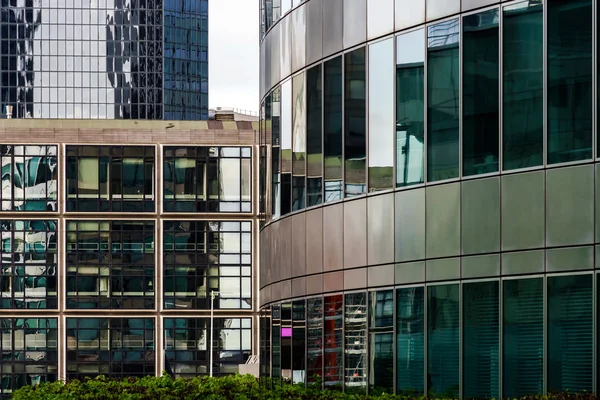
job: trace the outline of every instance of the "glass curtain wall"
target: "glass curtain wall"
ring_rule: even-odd
[[[271,94],[270,98],[271,102],[272,119],[271,122],[272,137],[271,160],[271,211],[273,218],[277,218],[282,215],[281,212],[281,171],[280,166],[281,160],[281,147],[280,143],[281,129],[281,88],[277,87]]]
[[[291,212],[292,188],[292,114],[292,104],[292,80],[288,80],[281,85],[281,142],[280,146],[281,168],[281,195],[280,199],[281,209],[281,214],[284,215]]]
[[[424,350],[425,337],[424,333],[425,325],[425,300],[423,287],[415,287],[411,288],[404,288],[396,290],[396,393],[411,396],[421,396],[425,393],[424,376],[423,372],[425,367]]]
[[[344,359],[345,367],[345,390],[355,393],[365,393],[367,389],[368,338],[367,337],[367,295],[364,293],[345,294],[344,335],[345,347],[344,351],[345,355]]]
[[[343,295],[336,295],[325,297],[324,302],[324,378],[323,380],[326,387],[341,387],[343,382],[343,363],[344,359],[342,351],[343,343],[343,334],[342,330],[343,322]]]
[[[310,384],[322,379],[323,375],[323,351],[324,347],[323,324],[323,302],[322,298],[311,298],[307,300],[307,344],[306,348],[307,354],[307,383]]]
[[[369,292],[369,353],[369,394],[375,394],[389,393],[394,391],[394,290],[384,290],[386,291]]]
[[[306,383],[306,338],[307,334],[306,323],[306,304],[305,300],[297,300],[292,303],[292,379],[293,383]]]
[[[344,55],[344,171],[345,197],[350,197],[366,193],[366,52],[365,48],[360,48]]]
[[[307,71],[306,76],[307,107],[306,114],[306,132],[307,136],[306,140],[307,158],[307,207],[318,205],[323,202],[323,134],[322,117],[323,107],[322,103],[323,99],[323,91],[322,87],[323,83],[322,66],[318,65]]]
[[[293,138],[292,159],[292,211],[296,211],[305,208],[306,200],[306,165],[307,131],[306,108],[306,91],[305,74],[303,73],[294,77],[292,81],[292,134]]]

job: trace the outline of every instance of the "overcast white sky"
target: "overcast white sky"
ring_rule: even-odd
[[[209,107],[232,107],[247,110],[258,111],[259,96],[258,91],[259,69],[259,17],[258,0],[209,0]]]

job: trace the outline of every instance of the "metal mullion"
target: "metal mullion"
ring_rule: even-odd
[[[498,138],[498,173],[501,174],[503,170],[503,133],[504,135],[503,126],[503,117],[504,113],[503,100],[504,95],[503,90],[504,77],[503,72],[504,65],[503,60],[503,45],[504,47],[503,32],[504,26],[503,19],[503,7],[498,7],[498,17],[499,21],[498,26],[498,38],[499,52],[498,57],[499,61],[498,70],[498,88],[499,92],[498,101],[498,125],[499,123]]]
[[[543,5],[543,55],[542,57],[543,61],[542,65],[543,71],[543,100],[542,104],[543,108],[543,153],[542,164],[544,167],[548,165],[548,99],[547,101],[548,93],[548,41],[547,43],[548,35],[548,4],[546,1]]]
[[[423,379],[424,386],[423,384],[424,396],[428,398],[428,345],[429,347],[428,338],[428,319],[429,315],[428,310],[428,296],[429,286],[423,285],[424,294],[423,299],[424,307],[423,330],[424,352],[423,357],[424,363],[424,367],[423,373],[424,375]]]
[[[498,392],[498,398],[500,399],[504,398],[503,391],[503,382],[504,378],[503,363],[504,359],[503,355],[504,337],[503,333],[504,327],[504,289],[503,281],[501,278],[498,280],[499,288],[499,349],[499,353],[498,361],[499,359]]]
[[[591,128],[592,140],[592,159],[596,159],[598,157],[597,150],[597,135],[596,131],[597,123],[598,95],[597,60],[597,26],[596,22],[597,5],[597,1],[592,1],[592,52],[592,119],[591,123],[592,129]]]
[[[461,281],[459,284],[458,282],[459,288],[459,336],[459,372],[459,398],[464,398],[464,346],[464,331],[463,327],[464,319],[464,285]]]
[[[543,351],[542,355],[543,359],[543,371],[542,375],[543,381],[543,394],[547,394],[548,382],[548,328],[548,292],[547,288],[548,284],[548,277],[546,273],[542,278],[543,286],[543,309],[542,307],[543,315]]]
[[[463,15],[458,16],[459,44],[458,42],[459,50],[459,76],[458,93],[459,115],[458,119],[459,125],[458,131],[459,139],[458,141],[459,145],[458,153],[459,159],[458,161],[459,169],[457,177],[460,180],[463,176],[463,130],[463,109],[464,111],[463,102],[463,98],[464,92],[463,88],[464,58],[464,47],[463,43],[464,39],[464,33],[462,28],[463,24]],[[460,384],[459,386],[459,393],[460,391]]]
[[[424,43],[425,48],[423,49],[424,53],[423,70],[423,115],[424,117],[423,132],[423,184],[425,184],[429,181],[428,178],[428,57],[429,53],[428,49],[428,26],[423,27]],[[426,378],[425,382],[427,382]]]

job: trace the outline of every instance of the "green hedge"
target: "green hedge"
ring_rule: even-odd
[[[129,378],[120,381],[100,377],[83,381],[75,380],[64,382],[43,383],[34,387],[23,387],[13,394],[13,400],[181,400],[307,400],[410,400],[415,398],[406,396],[383,394],[376,396],[367,396],[363,394],[342,393],[335,390],[321,390],[316,387],[305,388],[299,385],[288,384],[280,385],[271,385],[261,384],[251,375],[240,375],[215,378],[173,379],[167,375],[161,377]],[[521,400],[597,400],[595,395],[588,393],[564,393],[547,396],[526,396]]]

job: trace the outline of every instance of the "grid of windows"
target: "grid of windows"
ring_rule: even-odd
[[[106,211],[123,212],[149,212],[154,211],[155,205],[154,193],[155,147],[151,146],[67,146],[67,206],[67,211],[88,212]]]
[[[2,297],[0,308],[5,309],[15,308],[40,309],[49,309],[57,307],[57,220],[1,220],[0,229],[2,233],[2,246],[0,250],[0,288]]]
[[[120,378],[153,375],[155,374],[155,341],[154,318],[67,318],[67,379],[79,379],[101,375],[108,377]]]
[[[293,378],[286,375],[295,372],[294,379],[301,378],[299,383],[310,383],[315,380],[292,368],[297,349],[285,345],[284,338],[291,338],[293,343],[307,340],[301,356],[309,358],[306,373],[322,376],[324,385],[341,384],[338,373],[341,366],[340,352],[345,353],[344,367],[345,373],[344,390],[353,393],[366,390],[371,394],[390,392],[446,397],[484,398],[519,397],[531,393],[543,393],[545,378],[549,391],[591,391],[593,386],[594,309],[600,309],[600,298],[594,295],[594,280],[600,278],[592,272],[568,276],[551,274],[547,278],[533,277],[408,287],[368,292],[358,292],[307,299],[308,323],[306,330],[287,330],[284,309],[289,303],[271,304],[272,340],[282,346],[272,347],[273,377]],[[318,307],[322,302],[326,305],[324,319]],[[547,375],[544,371],[544,357],[548,357]],[[340,322],[342,317],[344,322],[344,341]],[[325,346],[318,345],[322,337]],[[499,378],[502,367],[504,379]],[[321,359],[326,369],[321,369]]]
[[[66,246],[67,268],[67,307],[78,309],[148,309],[154,308],[154,272],[155,268],[154,239],[154,221],[87,221],[69,221],[66,226],[67,236]]]
[[[211,308],[210,291],[218,293],[213,302],[213,308],[218,309],[250,309],[252,292],[251,221],[164,221],[163,231],[164,299],[164,307],[171,309],[207,309]]]
[[[212,348],[210,344],[211,321],[207,318],[164,318],[164,335],[166,354],[166,359],[174,374],[178,377],[194,377],[200,375],[205,375],[209,373],[210,351],[213,351],[213,377],[237,372],[238,365],[246,362],[250,356],[252,345],[251,326],[252,322],[250,318],[214,318],[212,322]]]
[[[251,178],[252,174],[251,159],[252,149],[248,147],[165,147],[164,152],[163,181],[163,207],[165,212],[251,212]]]
[[[57,154],[57,146],[15,145],[5,145],[0,145],[0,155],[2,175],[2,190],[0,194],[1,207],[2,211],[57,211],[57,181],[58,177]]]
[[[166,0],[164,6],[164,51],[165,55],[164,76],[164,87],[165,119],[182,120],[208,119],[208,0]]]

